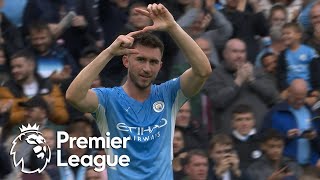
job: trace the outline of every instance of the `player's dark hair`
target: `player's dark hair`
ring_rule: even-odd
[[[134,40],[133,47],[137,45],[137,44],[148,47],[153,48],[159,48],[161,52],[162,55],[164,50],[164,45],[162,41],[155,35],[150,33],[141,33],[134,36],[133,35]]]

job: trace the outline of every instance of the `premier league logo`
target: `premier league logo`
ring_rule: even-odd
[[[48,145],[46,145],[46,142],[41,132],[37,131],[39,130],[39,126],[36,125],[32,126],[29,123],[27,127],[26,128],[23,124],[20,130],[20,134],[13,140],[12,145],[10,152],[10,156],[11,154],[13,158],[14,166],[16,167],[20,165],[21,167],[21,171],[28,174],[37,172],[40,173],[42,172],[50,161],[51,157],[51,153],[50,149]],[[22,153],[24,149],[18,151],[17,147],[18,148],[24,148],[25,145],[27,150],[28,149],[32,149],[30,153],[34,153],[32,157],[39,158],[37,159],[43,160],[42,167],[40,167],[34,170],[31,170],[26,167],[25,160]]]

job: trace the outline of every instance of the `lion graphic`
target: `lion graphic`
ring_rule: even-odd
[[[13,156],[13,160],[15,167],[20,166],[21,166],[21,171],[25,173],[34,173],[36,172],[41,173],[45,168],[50,161],[51,157],[51,152],[49,147],[46,143],[46,141],[42,135],[42,133],[38,131],[39,127],[35,125],[30,127],[29,123],[27,127],[26,127],[22,125],[22,128],[20,128],[21,133],[13,140],[11,149],[9,154]],[[29,153],[34,153],[27,157],[31,157],[36,158],[42,163],[38,163],[43,167],[38,167],[37,169],[31,170],[27,168],[25,163],[24,156]]]

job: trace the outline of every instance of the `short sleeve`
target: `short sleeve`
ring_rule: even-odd
[[[180,82],[180,77],[178,77],[170,80],[164,83],[159,86],[160,90],[163,94],[164,96],[169,98],[169,102],[170,100],[172,103],[176,103],[179,105],[177,106],[182,106],[188,99],[183,93],[181,89]]]
[[[314,48],[311,48],[310,51],[310,56],[311,58],[310,57],[311,60],[318,57],[318,54]]]
[[[98,98],[98,104],[102,106],[106,109],[108,100],[109,98],[110,93],[111,89],[109,88],[93,88],[92,90],[95,92]]]

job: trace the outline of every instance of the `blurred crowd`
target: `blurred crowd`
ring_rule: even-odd
[[[92,167],[56,167],[56,131],[64,130],[74,137],[84,137],[101,136],[93,118],[90,114],[78,112],[65,101],[65,92],[76,75],[119,35],[142,29],[152,23],[149,18],[138,13],[133,9],[138,8],[146,9],[149,3],[163,3],[173,15],[179,25],[193,38],[208,57],[213,70],[202,91],[182,106],[177,115],[173,144],[173,171],[175,180],[225,180],[242,179],[247,180],[320,179],[320,56],[320,0],[314,0],[0,0],[0,179],[27,179],[80,180],[107,179],[106,171],[95,172]],[[52,152],[52,159],[44,172],[34,175],[24,174],[14,167],[9,154],[13,139],[20,133],[18,126],[37,123]],[[165,44],[163,64],[155,83],[159,84],[178,76],[190,67],[183,55],[167,33],[154,32]],[[126,79],[127,70],[123,65],[120,57],[115,57],[103,70],[91,88],[120,86]],[[17,151],[23,151],[26,167],[30,169],[37,169],[42,162],[38,162],[31,150],[22,143],[17,145]],[[63,147],[63,161],[67,160],[69,155],[104,154],[104,149],[84,149]]]

